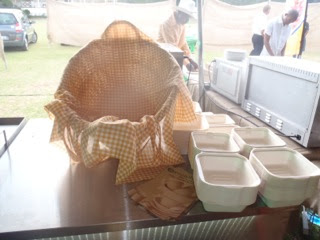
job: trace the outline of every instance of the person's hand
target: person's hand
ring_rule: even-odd
[[[186,67],[188,71],[193,71],[193,65],[191,63],[187,63],[189,64],[186,64]]]
[[[189,71],[198,71],[199,66],[198,65],[193,59],[189,58],[189,60],[188,58],[189,62],[186,66]]]

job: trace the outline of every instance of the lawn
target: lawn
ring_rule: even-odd
[[[16,117],[21,116],[29,118],[40,118],[48,116],[43,107],[47,103],[53,99],[53,95],[59,84],[62,73],[68,61],[79,49],[78,47],[64,46],[49,43],[46,36],[46,19],[35,19],[35,28],[38,34],[38,43],[29,45],[29,51],[21,51],[17,49],[10,49],[5,52],[9,68],[6,71],[3,62],[0,62],[0,117]]]

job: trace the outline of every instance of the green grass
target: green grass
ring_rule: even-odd
[[[6,71],[4,65],[0,60],[0,117],[13,117],[22,116],[28,118],[36,118],[48,116],[43,107],[47,103],[53,99],[53,95],[59,84],[62,73],[68,61],[79,49],[78,47],[64,46],[57,44],[50,44],[47,39],[46,24],[46,19],[35,19],[35,28],[38,34],[38,43],[29,45],[29,51],[21,51],[18,49],[9,49],[5,52],[8,64],[8,68]]]

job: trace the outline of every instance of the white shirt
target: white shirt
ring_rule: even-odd
[[[282,16],[280,16],[270,21],[267,26],[264,33],[270,36],[270,41],[269,41],[271,49],[275,56],[281,56],[281,52],[290,36],[291,32],[291,26],[289,25],[284,25],[283,23]],[[264,45],[264,47],[260,55],[261,56],[269,56],[269,54],[267,50]]]
[[[252,30],[253,34],[262,35],[261,32],[263,30],[264,30],[267,24],[267,16],[266,14],[262,12],[262,13],[257,14],[254,19],[253,21]]]

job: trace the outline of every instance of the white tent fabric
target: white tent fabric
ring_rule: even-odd
[[[121,19],[129,21],[135,25],[145,33],[156,40],[158,36],[159,25],[169,17],[172,12],[175,1],[171,0],[157,3],[142,4],[108,3],[68,3],[52,0],[47,0],[48,20],[48,39],[54,42],[79,46],[83,46],[93,39],[98,39],[104,30],[112,21]],[[235,6],[224,3],[217,0],[205,0],[203,7],[203,43],[205,53],[221,51],[226,48],[239,48],[251,50],[251,27],[254,16],[261,10],[266,3],[255,4],[246,6]],[[320,37],[320,3],[309,4],[308,19],[310,25],[310,29],[307,39],[307,51],[320,50],[320,45],[319,41]],[[271,12],[268,18],[278,16],[285,11],[285,3],[271,2]],[[187,27],[187,35],[190,34]]]
[[[84,46],[91,40],[99,38],[108,25],[115,20],[126,20],[132,23],[146,34],[155,39],[157,38],[160,24],[166,20],[172,13],[172,6],[171,1],[147,4],[103,3],[68,3],[51,0],[47,0],[48,22],[48,39],[53,42],[67,44],[77,46]]]
[[[320,25],[320,3],[312,3],[314,4],[309,4],[308,17],[308,21],[310,25],[310,28],[309,33],[307,37],[307,51],[308,49],[308,48],[320,50]]]
[[[255,4],[246,6],[235,6],[214,0],[207,0],[204,5],[203,22],[203,31],[204,45],[210,47],[210,46],[227,47],[240,47],[250,45],[252,36],[251,27],[253,19],[258,12],[262,10],[266,3]],[[271,11],[268,18],[279,15],[284,9],[284,4],[280,3],[271,3]]]

